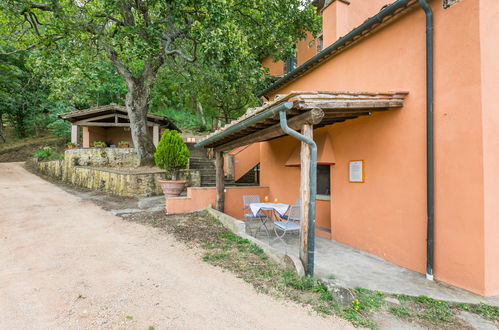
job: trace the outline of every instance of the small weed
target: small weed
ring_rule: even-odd
[[[126,318],[128,320],[133,320],[133,316],[129,315],[127,315]]]
[[[148,330],[155,330],[155,327],[154,326],[150,326],[149,325]]]
[[[203,261],[207,262],[211,262],[223,259],[225,259],[229,257],[229,254],[225,253],[219,253],[217,254],[207,255],[203,256]]]
[[[256,255],[260,255],[260,256],[264,255],[264,250],[257,245],[255,244],[251,244],[249,247],[249,252],[254,254]]]
[[[205,249],[216,249],[221,247],[216,243],[205,243],[207,244],[202,244],[201,247]]]
[[[285,271],[287,272],[283,272],[283,279],[285,284],[301,291],[309,291],[313,290],[316,286],[317,281],[314,278],[310,277],[301,277],[295,273],[291,271]]]
[[[379,308],[383,306],[384,302],[383,297],[384,299],[384,293],[377,291],[373,291],[365,289],[357,288],[356,290],[358,294],[358,302],[359,310],[366,311],[375,308]]]
[[[481,303],[477,305],[461,304],[457,306],[460,309],[468,311],[473,313],[478,314],[490,320],[499,320],[499,307],[492,306],[484,303]]]
[[[313,310],[320,314],[328,315],[332,315],[333,314],[333,310],[330,310],[332,309],[326,306],[320,305],[319,306],[315,306],[314,305]]]
[[[332,274],[328,276],[327,275],[327,279],[334,280],[336,279],[336,276]]]
[[[154,226],[158,224],[158,221],[155,219],[154,219],[150,221],[150,224]]]
[[[86,296],[82,295],[84,294],[79,294],[77,297],[77,299],[86,299]]]
[[[400,318],[404,318],[411,317],[412,315],[408,309],[406,307],[402,306],[392,306],[394,307],[390,307],[389,311],[394,315],[400,317]]]
[[[376,324],[367,318],[357,311],[351,308],[345,308],[340,314],[340,316],[349,321],[355,326],[358,327],[367,327],[372,329],[376,329],[377,328]]]
[[[452,313],[447,302],[440,301],[424,296],[416,297],[416,301],[421,304],[425,308],[419,316],[427,320],[435,322],[452,322]]]

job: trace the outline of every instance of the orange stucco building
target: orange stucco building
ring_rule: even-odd
[[[329,98],[329,105],[317,101],[316,107],[323,108],[327,121],[315,126],[313,136],[318,148],[318,193],[316,207],[316,233],[320,235],[368,252],[399,265],[424,274],[428,263],[427,247],[428,219],[427,114],[428,80],[433,77],[434,162],[434,250],[433,275],[437,279],[485,296],[499,295],[499,151],[499,62],[496,58],[499,50],[499,0],[427,0],[433,12],[433,51],[429,53],[425,34],[428,18],[418,1],[400,0],[386,6],[387,0],[316,1],[323,18],[322,50],[316,55],[318,41],[310,37],[297,46],[297,68],[281,77],[260,95],[269,103],[258,110],[251,110],[237,122],[209,136],[199,144],[221,150],[246,136],[252,137],[258,133],[243,125],[279,105],[283,97],[294,103],[288,112],[288,119],[306,104],[308,93],[316,93],[314,98]],[[260,184],[270,196],[291,204],[299,196],[300,178],[299,155],[300,141],[282,134],[259,141]],[[403,103],[391,106],[374,103],[380,98],[395,96],[403,94]],[[262,63],[277,75],[285,74],[284,64],[267,59]],[[362,160],[362,180],[352,179],[354,168]],[[434,75],[427,71],[428,54],[433,55]],[[372,108],[361,113],[359,103],[372,102]],[[256,128],[263,131],[269,117]],[[353,97],[357,103],[347,103]]]

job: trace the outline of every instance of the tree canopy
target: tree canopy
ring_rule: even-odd
[[[58,93],[62,96],[83,98],[73,100],[75,104],[87,102],[84,98],[98,93],[103,81],[109,82],[108,88],[115,93],[104,92],[109,98],[120,97],[126,92],[125,102],[132,126],[132,137],[144,164],[153,160],[154,147],[148,136],[146,121],[153,86],[158,83],[158,75],[168,84],[187,86],[189,79],[194,90],[190,92],[197,103],[200,98],[200,89],[212,97],[209,101],[214,104],[218,102],[227,117],[232,109],[241,108],[245,105],[238,98],[243,99],[260,83],[264,76],[259,63],[262,58],[269,55],[276,59],[283,59],[290,55],[297,40],[305,37],[305,31],[317,32],[320,22],[308,1],[294,0],[44,0],[37,2],[26,0],[3,0],[0,4],[0,13],[2,17],[0,51],[4,57],[14,56],[21,51],[36,49],[40,62],[34,61],[35,70],[52,73],[48,78],[53,86],[59,85]],[[68,86],[78,89],[79,84],[85,84],[85,89],[94,85],[94,92],[86,95],[72,91]],[[113,72],[119,75],[119,80],[112,76]],[[110,64],[115,72],[108,70]],[[187,92],[183,97],[189,97]]]

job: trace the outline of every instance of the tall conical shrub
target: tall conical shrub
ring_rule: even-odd
[[[186,167],[189,159],[190,153],[180,134],[175,130],[167,130],[162,136],[159,142],[154,156],[156,165],[160,168],[166,170],[172,178],[172,179],[176,181],[178,170]]]

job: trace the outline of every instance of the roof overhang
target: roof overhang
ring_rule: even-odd
[[[307,123],[312,124],[316,128],[364,116],[368,116],[375,112],[386,111],[390,109],[402,107],[408,92],[384,92],[380,93],[358,92],[293,92],[257,108],[249,109],[246,114],[211,134],[197,144],[196,147],[214,148],[218,151],[223,151],[258,142],[268,141],[286,135],[280,128],[279,117],[279,112],[283,111],[287,112],[288,126],[296,130],[300,129],[303,124]]]
[[[110,105],[102,106],[58,115],[59,118],[70,122],[75,125],[86,126],[114,127],[129,126],[130,123],[126,107],[119,105],[112,104]],[[164,116],[152,114],[148,113],[147,116],[148,126],[159,125],[160,127],[180,131],[176,125],[168,118]]]

